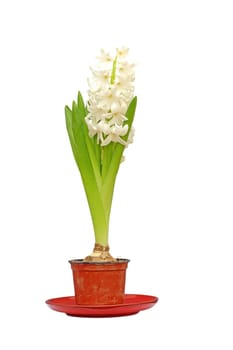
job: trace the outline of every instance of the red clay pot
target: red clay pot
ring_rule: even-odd
[[[100,304],[104,305],[115,304],[123,304],[125,287],[126,271],[129,260],[127,259],[119,259],[115,262],[86,262],[81,259],[69,260],[72,269],[75,294],[75,300],[76,304],[95,305]]]

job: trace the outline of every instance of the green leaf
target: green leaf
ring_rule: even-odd
[[[73,153],[75,159],[79,169],[86,194],[92,218],[96,238],[96,242],[106,245],[108,237],[108,221],[106,217],[106,211],[103,202],[101,192],[99,174],[96,178],[96,171],[92,156],[90,156],[88,147],[86,143],[87,139],[86,137],[85,110],[81,94],[78,95],[78,105],[74,101],[71,110],[66,106],[65,110],[67,130],[68,132]]]
[[[78,111],[80,111],[80,119],[82,122],[82,130],[84,135],[85,141],[89,156],[93,169],[94,173],[98,186],[99,190],[101,188],[102,182],[100,171],[100,167],[99,163],[100,159],[98,159],[98,152],[96,149],[100,148],[98,147],[100,146],[93,142],[93,139],[89,136],[88,129],[86,124],[85,119],[87,112],[81,93],[79,91],[78,96]]]
[[[107,182],[116,177],[125,147],[121,144],[120,143],[116,143],[114,152],[113,152],[111,160],[108,171],[104,180],[105,181]],[[128,131],[126,135],[121,138],[125,140],[126,141],[127,140],[131,129],[136,109],[137,101],[137,97],[134,97],[134,98],[131,102],[126,113],[128,127]]]
[[[115,148],[112,153],[110,162],[107,169],[105,177],[103,179],[103,189],[102,187],[103,198],[105,198],[105,205],[108,210],[107,214],[109,218],[110,212],[112,199],[114,188],[116,177],[118,172],[122,157],[125,146],[119,143],[114,144]],[[128,132],[123,138],[122,136],[122,138],[127,141],[129,134],[132,125],[136,109],[137,101],[137,97],[134,97],[134,98],[131,102],[126,113],[127,121],[128,127],[129,125]]]

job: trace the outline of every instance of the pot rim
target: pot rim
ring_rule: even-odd
[[[68,261],[71,264],[78,264],[95,265],[111,265],[123,263],[127,263],[131,261],[129,259],[121,258],[117,258],[116,261],[105,261],[107,262],[101,261],[97,262],[89,261],[84,261],[84,259],[72,259]]]

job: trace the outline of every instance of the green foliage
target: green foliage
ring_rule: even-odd
[[[81,93],[79,91],[77,101],[74,101],[71,109],[67,106],[65,107],[66,125],[73,153],[76,162],[80,172],[92,218],[96,242],[105,246],[108,245],[108,239],[109,221],[113,194],[116,177],[118,172],[125,146],[119,143],[111,143],[103,147],[98,144],[95,136],[91,138],[88,134],[88,129],[85,120],[87,112]],[[128,128],[128,133],[122,138],[127,140],[133,121],[136,108],[137,98],[135,97],[130,104],[126,113]]]

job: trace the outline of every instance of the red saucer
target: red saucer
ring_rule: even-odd
[[[120,304],[112,305],[82,305],[76,304],[73,296],[67,297],[63,297],[51,299],[46,301],[46,303],[51,309],[56,311],[65,313],[70,316],[87,317],[109,317],[124,316],[136,314],[141,311],[151,308],[158,300],[158,298],[154,296],[142,295],[130,294],[126,294],[124,298],[124,303]]]

